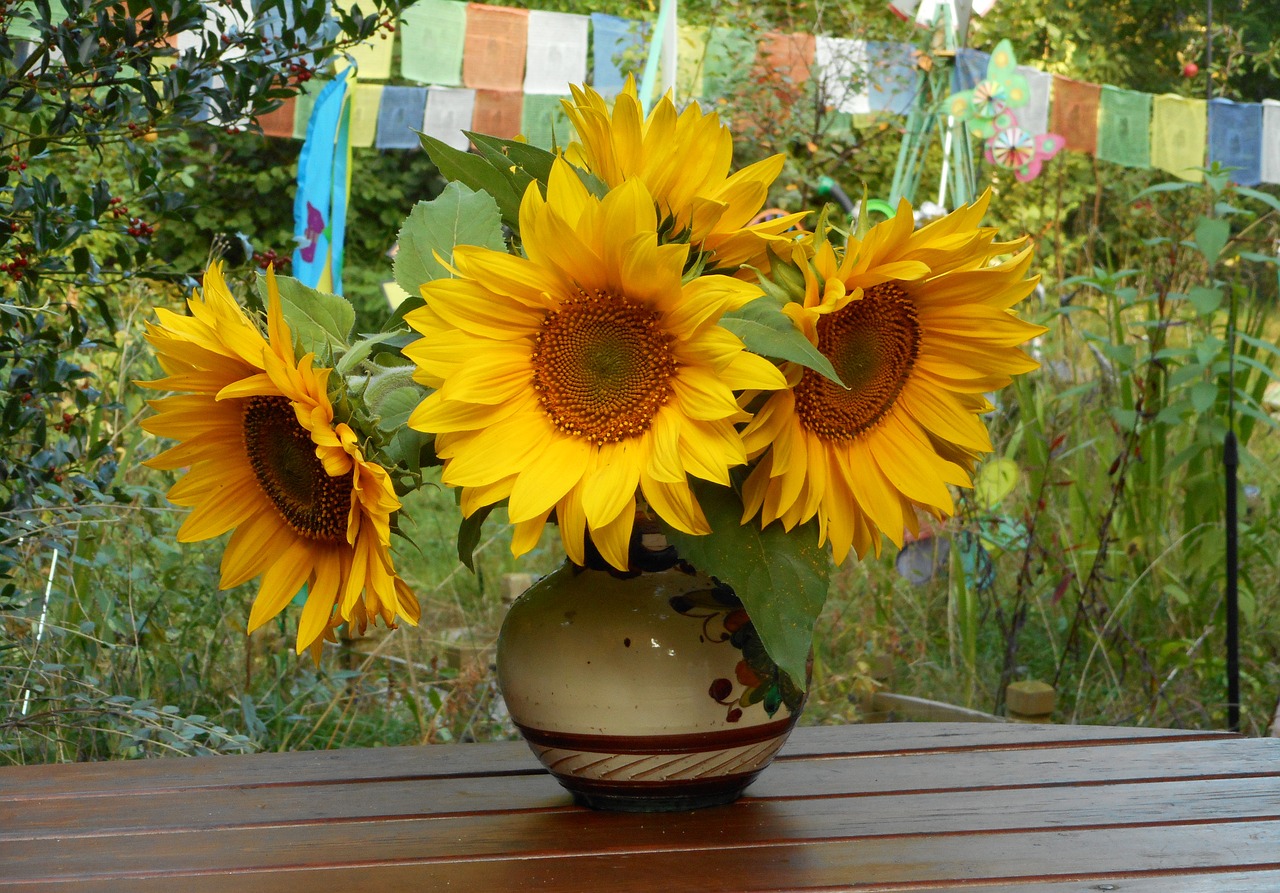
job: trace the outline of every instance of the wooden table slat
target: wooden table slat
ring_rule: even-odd
[[[1139,875],[1171,877],[1214,869],[1280,869],[1280,823],[1253,823],[1131,828],[1121,837],[1110,829],[981,835],[943,835],[930,838],[928,848],[917,846],[917,838],[888,837],[852,841],[827,841],[641,852],[606,852],[586,856],[524,855],[518,858],[421,862],[408,855],[394,862],[372,858],[358,865],[331,865],[319,854],[296,853],[300,861],[268,871],[163,872],[147,876],[139,872],[83,880],[115,882],[117,890],[160,890],[159,882],[188,893],[234,890],[238,893],[287,893],[304,889],[371,890],[387,893],[445,889],[503,891],[527,888],[564,893],[619,889],[620,879],[643,879],[667,893],[729,893],[754,890],[793,890],[951,881],[1013,884],[1087,877],[1102,879]],[[1088,853],[1088,867],[1080,865],[1080,853]],[[3,877],[0,889],[17,885]],[[1146,867],[1135,872],[1135,859]]]
[[[579,808],[534,762],[523,743],[359,750],[42,767],[10,767],[0,771],[0,891],[298,893],[320,889],[433,890],[690,890],[956,890],[1016,893],[1209,893],[1280,892],[1280,740],[1167,730],[925,723],[797,730],[783,755],[736,804],[688,813],[649,815],[597,813]]]
[[[139,794],[165,790],[262,784],[269,785],[460,776],[531,775],[541,772],[522,740],[481,744],[410,746],[366,749],[357,764],[347,755],[352,751],[310,751],[201,757],[168,757],[134,761],[0,767],[0,801],[120,792],[123,788]],[[781,762],[820,756],[849,756],[975,749],[1016,749],[1113,743],[1141,743],[1149,740],[1218,740],[1236,737],[1226,733],[1040,724],[898,723],[860,726],[798,728],[777,758]]]
[[[599,852],[636,853],[776,844],[780,841],[859,841],[880,837],[1026,832],[1280,820],[1280,777],[1259,785],[1255,779],[1176,782],[1164,801],[1151,804],[1142,784],[1064,792],[1060,789],[827,799],[814,801],[752,801],[691,816],[597,815],[570,808],[545,813],[394,819],[355,822],[309,821],[294,825],[214,827],[198,833],[179,831],[103,835],[77,841],[74,849],[65,848],[66,838],[31,836],[3,843],[5,872],[11,880],[130,872],[139,861],[155,870],[178,871],[196,860],[204,869],[267,868],[287,866],[300,850],[320,853],[331,864],[354,864],[371,859],[393,860],[411,840],[413,857],[422,861],[592,855]],[[65,846],[54,871],[48,864],[49,848]]]

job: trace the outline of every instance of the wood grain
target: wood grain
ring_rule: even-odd
[[[956,890],[1016,893],[1261,893],[1280,890],[1280,740],[1191,732],[1090,727],[913,723],[796,730],[786,750],[739,803],[690,813],[651,815],[597,813],[580,808],[538,767],[522,742],[0,769],[0,890],[280,893],[321,890],[662,890]]]

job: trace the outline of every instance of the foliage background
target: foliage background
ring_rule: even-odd
[[[192,122],[172,103],[122,107],[96,147],[83,117],[62,146],[31,146],[0,186],[0,219],[63,234],[42,243],[0,232],[0,263],[27,254],[54,264],[36,287],[0,272],[0,434],[0,755],[19,763],[199,752],[471,740],[512,734],[493,689],[489,652],[511,590],[560,561],[551,541],[517,564],[508,557],[502,523],[482,546],[476,574],[461,569],[453,550],[453,496],[435,488],[414,495],[396,557],[424,603],[424,625],[336,647],[317,668],[292,656],[289,614],[250,639],[242,633],[253,588],[216,592],[219,543],[179,547],[172,538],[181,518],[162,496],[170,481],[137,463],[161,448],[136,427],[146,408],[130,381],[155,375],[140,335],[153,306],[176,307],[212,256],[225,256],[248,294],[250,278],[268,257],[292,254],[292,189],[299,143]],[[1276,601],[1277,441],[1263,397],[1276,355],[1276,188],[1247,193],[1223,185],[1164,189],[1162,176],[1065,154],[1031,185],[980,165],[978,179],[997,194],[990,217],[1006,237],[1025,232],[1036,239],[1044,292],[1023,311],[1052,329],[1037,346],[1045,369],[1003,394],[991,423],[999,457],[1016,469],[1011,488],[979,488],[959,516],[911,554],[929,578],[913,584],[897,570],[898,554],[841,567],[817,632],[814,684],[805,722],[865,721],[874,690],[888,689],[1000,713],[1007,682],[1032,677],[1056,683],[1059,721],[1223,728],[1221,440],[1229,417],[1243,440],[1244,731],[1265,733],[1280,693],[1280,606]],[[1008,36],[1023,62],[1092,82],[1200,96],[1212,74],[1215,94],[1241,99],[1277,98],[1278,26],[1262,2],[1218,4],[1213,68],[1204,65],[1204,7],[1193,3],[1004,0],[972,29],[969,43],[981,50]],[[740,126],[739,162],[782,151],[788,160],[771,202],[786,209],[819,208],[818,178],[887,193],[900,139],[901,119],[853,120],[755,84],[744,66],[723,108]],[[445,185],[423,152],[356,151],[345,279],[363,330],[378,329],[389,313],[380,285],[392,278],[388,252],[409,209]],[[905,41],[928,41],[876,2],[685,1],[680,11],[691,22]],[[0,123],[8,128],[32,116],[10,42],[0,42]],[[27,197],[56,175],[66,219],[38,221]],[[547,0],[516,6],[637,16],[635,3]],[[1228,315],[1243,334],[1228,360]],[[154,228],[141,237],[127,232],[135,216]],[[347,22],[367,34],[379,21]],[[927,175],[918,199],[937,191]]]

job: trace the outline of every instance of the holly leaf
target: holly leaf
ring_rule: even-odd
[[[758,298],[738,310],[724,315],[719,324],[739,337],[750,351],[769,358],[791,361],[815,371],[829,379],[843,385],[836,371],[827,358],[816,349],[772,298]]]
[[[421,284],[437,279],[450,277],[449,271],[436,259],[437,254],[447,262],[451,262],[456,245],[476,245],[498,251],[506,251],[498,205],[488,193],[474,191],[462,183],[452,181],[435,199],[416,203],[398,234],[398,246],[393,267],[396,283],[411,295],[418,295]]]
[[[813,523],[800,526],[787,533],[777,522],[762,530],[755,521],[739,524],[742,508],[739,498],[729,488],[695,484],[696,494],[714,534],[698,537],[668,528],[666,534],[681,556],[695,567],[731,587],[743,603],[770,657],[802,691],[806,686],[806,668],[811,650],[814,625],[828,594],[831,561],[826,549],[818,546]]]

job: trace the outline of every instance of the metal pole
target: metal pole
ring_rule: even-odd
[[[1234,429],[1234,369],[1235,301],[1233,292],[1230,299],[1228,326],[1228,385],[1227,430],[1224,440],[1223,456],[1226,491],[1226,588],[1225,597],[1227,700],[1229,730],[1238,732],[1240,728],[1239,615],[1238,604],[1238,444]],[[1206,99],[1211,102],[1214,97],[1212,62],[1213,27],[1213,0],[1207,0],[1205,68],[1206,74]]]

